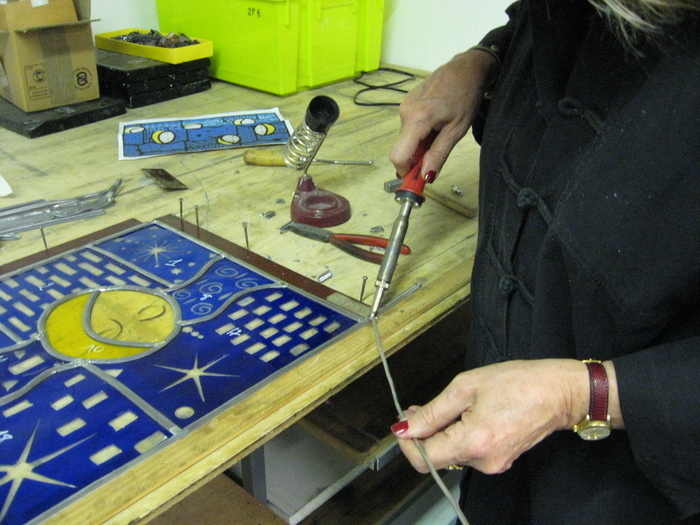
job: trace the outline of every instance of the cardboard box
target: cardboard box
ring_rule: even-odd
[[[0,5],[0,95],[28,113],[100,98],[94,47],[90,22],[90,0],[8,0],[7,4]]]

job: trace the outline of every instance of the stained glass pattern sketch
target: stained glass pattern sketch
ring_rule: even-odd
[[[119,137],[119,160],[125,160],[180,153],[281,144],[285,144],[291,135],[292,127],[289,121],[285,120],[277,108],[270,109],[202,116],[190,118],[168,119],[153,119],[129,122],[120,122]]]
[[[155,221],[0,277],[0,524],[16,524],[37,521],[114,473],[129,466],[231,405],[298,362],[359,325],[360,319],[163,224]]]

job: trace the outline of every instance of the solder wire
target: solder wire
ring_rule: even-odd
[[[438,473],[428,456],[420,440],[413,438],[412,440],[426,463],[435,482],[441,490],[455,512],[457,517],[462,525],[469,525],[467,518]],[[398,414],[401,419],[405,419],[405,414],[398,399],[398,395],[388,363],[384,349],[381,343],[377,320],[377,316],[372,316],[371,319],[378,351],[380,356],[395,407]]]

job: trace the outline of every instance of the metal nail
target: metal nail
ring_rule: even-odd
[[[243,222],[242,224],[244,231],[246,247],[247,250],[251,249],[249,247],[248,227],[248,222]]]
[[[199,206],[197,205],[194,206],[195,212],[195,218],[196,222],[197,236],[199,237],[200,224],[199,215]]]
[[[366,286],[368,278],[367,276],[363,276],[363,280],[361,289],[360,298],[360,302],[363,302]]]
[[[42,228],[41,226],[40,231],[43,242],[45,249],[47,257],[48,255],[48,247],[46,238],[44,230],[43,226]]]

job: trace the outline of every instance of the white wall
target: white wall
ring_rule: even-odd
[[[384,31],[381,60],[386,63],[431,71],[460,52],[478,43],[489,30],[499,26],[506,22],[505,8],[514,0],[385,0]]]
[[[477,43],[488,30],[504,23],[506,19],[505,9],[513,0],[385,0],[384,29],[381,61],[390,64],[431,71],[458,53]],[[92,0],[92,18],[102,19],[93,24],[93,32],[98,33],[128,28],[159,29],[155,0]]]
[[[97,22],[93,22],[92,29],[95,34],[129,28],[150,29],[159,29],[155,0],[91,0],[92,9],[91,14],[91,19],[101,19]]]

